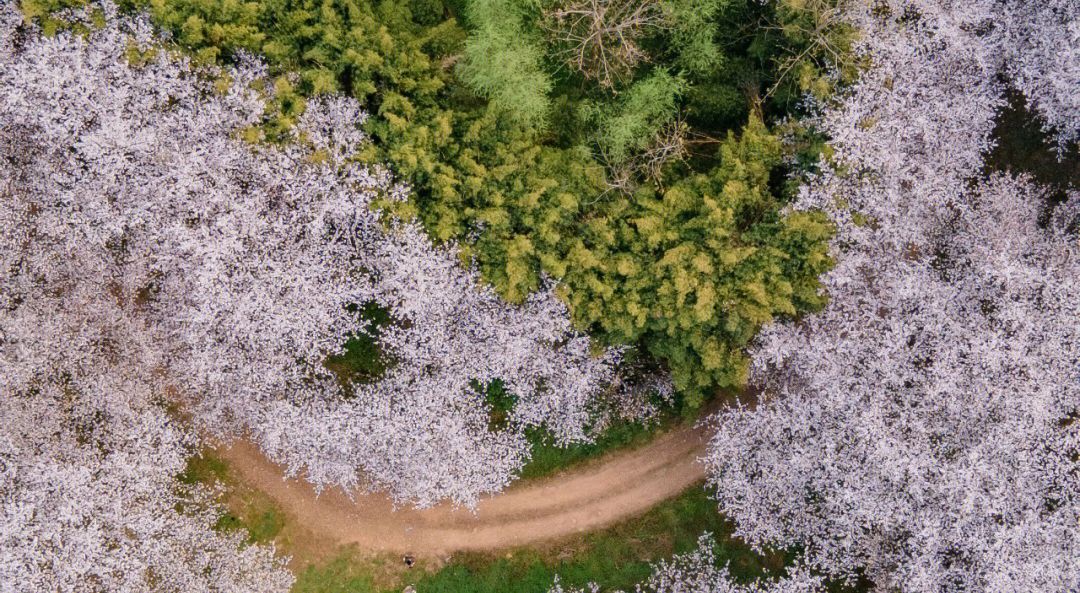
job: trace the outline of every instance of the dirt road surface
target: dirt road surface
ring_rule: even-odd
[[[318,496],[309,483],[298,479],[285,479],[283,471],[265,458],[254,444],[241,440],[216,452],[228,461],[233,474],[248,485],[265,493],[302,527],[340,544],[354,544],[365,551],[438,555],[467,550],[492,550],[525,545],[598,529],[640,514],[705,479],[705,467],[697,460],[705,453],[706,429],[686,427],[667,432],[641,448],[620,452],[545,479],[522,482],[480,502],[475,511],[446,504],[427,509],[397,508],[382,494],[356,494],[352,500],[340,489],[326,489]]]

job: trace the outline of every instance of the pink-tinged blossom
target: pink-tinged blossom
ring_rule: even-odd
[[[587,337],[573,331],[565,308],[549,287],[518,307],[501,302],[451,248],[434,248],[415,223],[383,220],[369,207],[375,197],[403,198],[408,188],[394,184],[386,170],[361,166],[345,158],[366,140],[357,126],[365,116],[349,98],[314,100],[299,123],[297,143],[285,146],[248,145],[239,139],[242,129],[259,123],[265,98],[249,89],[264,69],[249,56],[225,74],[235,83],[223,92],[214,88],[210,74],[164,52],[136,67],[127,61],[129,43],[151,44],[145,23],[110,18],[109,25],[83,38],[62,34],[46,39],[31,31],[17,46],[6,36],[0,52],[0,247],[0,389],[8,402],[30,399],[47,388],[90,406],[65,421],[76,422],[91,413],[122,438],[127,432],[94,406],[138,409],[160,415],[164,403],[176,403],[199,432],[219,438],[250,436],[271,458],[316,484],[382,489],[400,501],[426,505],[446,498],[468,504],[507,485],[529,456],[525,428],[544,425],[561,443],[590,439],[620,358],[618,351],[592,352]],[[353,335],[370,331],[348,306],[372,302],[387,308],[396,322],[378,332],[379,347],[394,361],[384,377],[345,392],[322,363]],[[475,386],[502,379],[515,400],[505,427],[491,429],[489,404]],[[9,31],[18,24],[11,7],[2,11]],[[172,499],[157,494],[162,509]]]
[[[999,77],[1007,57],[992,34],[1002,7],[996,2],[923,2],[856,3],[850,16],[863,30],[863,47],[873,64],[845,99],[822,115],[821,126],[834,140],[838,164],[804,189],[798,206],[826,208],[838,223],[836,268],[824,278],[831,300],[824,313],[763,331],[755,349],[752,377],[764,390],[759,405],[720,413],[707,459],[720,506],[738,525],[738,535],[760,546],[800,546],[813,569],[838,577],[866,574],[882,592],[1072,592],[1080,583],[1080,424],[1080,255],[1075,232],[1080,195],[1073,195],[1043,227],[1039,223],[1046,196],[1026,178],[982,177],[982,159],[1004,88]]]
[[[1073,0],[1010,0],[1001,3],[1000,14],[991,33],[996,37],[1004,55],[1011,83],[1016,86],[1043,117],[1046,129],[1054,133],[1061,148],[1075,147],[1080,137],[1080,3]]]
[[[787,574],[781,577],[769,579],[759,579],[746,583],[741,583],[732,578],[726,566],[720,566],[715,557],[712,537],[705,533],[699,539],[697,548],[689,553],[677,555],[670,560],[662,560],[653,565],[653,572],[647,580],[635,586],[634,593],[820,593],[824,591],[822,578],[812,575],[804,566],[796,566],[789,569]],[[591,583],[586,588],[564,588],[557,577],[549,593],[608,593],[605,589]]]
[[[209,493],[195,489],[181,496],[174,477],[182,470],[191,442],[157,406],[148,402],[148,385],[128,376],[132,369],[109,369],[98,366],[96,373],[71,367],[64,384],[41,381],[33,394],[4,394],[0,404],[4,425],[0,440],[0,589],[14,593],[101,591],[146,592],[167,590],[184,591],[287,592],[294,579],[269,546],[246,545],[244,532],[220,533],[212,530],[218,515],[209,501]]]

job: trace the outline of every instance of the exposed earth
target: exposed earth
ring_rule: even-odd
[[[705,478],[705,468],[698,460],[705,452],[707,426],[686,427],[664,433],[640,448],[610,454],[591,463],[543,479],[521,482],[500,493],[481,501],[475,510],[445,504],[426,509],[398,508],[383,494],[354,493],[352,498],[339,488],[325,489],[320,495],[303,479],[284,479],[284,472],[264,456],[254,444],[242,440],[218,449],[217,454],[227,461],[236,478],[267,495],[299,525],[324,538],[372,552],[408,553],[426,556],[444,555],[457,551],[493,550],[525,545],[598,529],[640,514],[668,498],[674,497]]]

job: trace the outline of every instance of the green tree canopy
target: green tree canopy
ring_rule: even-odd
[[[668,363],[680,389],[700,394],[712,386],[739,386],[745,379],[745,362],[741,351],[764,323],[824,304],[816,277],[831,266],[826,247],[833,229],[822,213],[779,213],[779,203],[769,190],[770,172],[781,162],[781,142],[757,119],[752,119],[739,136],[731,132],[720,146],[717,166],[705,173],[691,175],[663,190],[642,187],[632,199],[612,205],[605,213],[586,222],[583,233],[571,239],[566,255],[565,292],[577,320],[614,343],[641,343],[649,352]]]
[[[819,213],[782,213],[785,174],[794,165],[813,163],[821,140],[808,133],[802,155],[783,145],[764,123],[791,114],[801,93],[827,91],[822,72],[844,54],[850,33],[831,19],[837,0],[617,0],[607,12],[589,13],[594,4],[572,0],[143,0],[121,0],[124,8],[149,11],[154,23],[203,61],[229,61],[246,51],[266,59],[274,92],[265,125],[253,135],[281,141],[305,108],[305,97],[338,92],[357,98],[371,115],[363,127],[374,140],[357,159],[387,164],[414,189],[409,204],[382,204],[402,217],[418,217],[435,241],[458,241],[503,298],[520,302],[539,286],[544,274],[556,279],[577,323],[605,342],[636,345],[670,367],[680,388],[697,398],[715,386],[739,385],[746,375],[742,350],[764,323],[820,305],[817,276],[830,265],[825,249],[832,229]],[[87,0],[23,0],[24,14],[56,29],[49,14]],[[583,42],[577,67],[566,62],[566,50]],[[599,61],[616,69],[608,77],[587,74]],[[603,46],[621,38],[629,46]]]

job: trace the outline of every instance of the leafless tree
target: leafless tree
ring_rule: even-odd
[[[670,163],[684,159],[687,155],[689,142],[687,137],[688,127],[683,119],[679,118],[658,130],[646,148],[628,159],[618,162],[608,162],[609,176],[608,184],[611,188],[630,194],[642,180],[650,181],[658,186],[662,183],[664,167]]]
[[[542,25],[550,37],[560,48],[560,58],[571,67],[608,89],[613,89],[622,81],[627,79],[637,65],[649,59],[639,44],[640,40],[650,32],[667,28],[666,16],[657,0],[577,0],[544,12]]]

